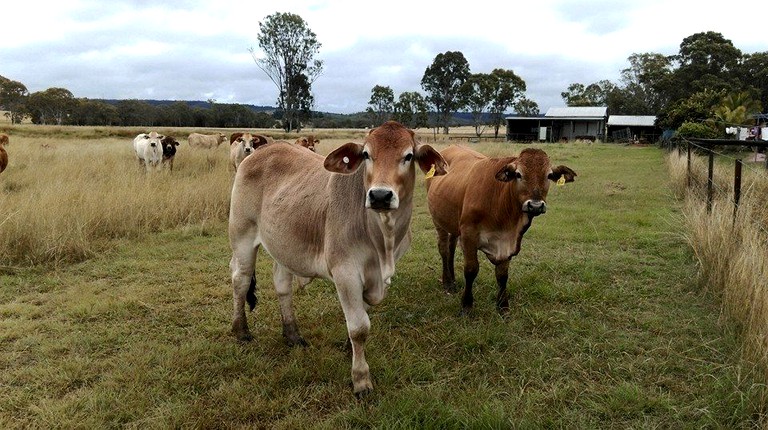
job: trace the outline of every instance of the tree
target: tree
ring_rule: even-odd
[[[391,119],[394,107],[394,94],[391,88],[387,86],[376,85],[372,90],[371,98],[368,102],[369,106],[366,111],[371,119],[374,126],[378,126]]]
[[[622,88],[609,94],[607,106],[610,113],[629,115],[652,115],[660,111],[669,101],[672,73],[671,58],[658,53],[647,53],[641,54],[633,53],[628,59],[631,67],[621,70],[621,78]]]
[[[515,112],[519,115],[533,117],[538,116],[540,112],[538,104],[535,101],[522,97],[514,104],[514,108]]]
[[[715,127],[722,132],[727,127],[735,125],[751,125],[753,122],[753,115],[761,112],[761,105],[759,100],[754,99],[748,91],[727,94],[721,101],[719,105],[714,107],[713,112],[714,117],[708,121],[714,123]]]
[[[76,104],[69,122],[75,125],[93,125],[106,126],[119,124],[119,117],[117,107],[104,102],[84,98],[76,100]]]
[[[515,74],[512,70],[495,69],[491,72],[490,77],[493,82],[493,91],[491,97],[490,109],[491,123],[494,129],[494,137],[498,137],[498,133],[504,119],[504,114],[508,108],[515,106],[523,99],[523,94],[527,88],[524,80]],[[538,106],[535,102],[529,101],[535,105],[536,115],[538,114]]]
[[[424,97],[417,92],[404,92],[399,95],[398,101],[394,103],[394,119],[399,122],[412,129],[428,126],[429,117],[428,112],[429,107]]]
[[[674,57],[680,64],[674,74],[675,86],[677,93],[675,100],[697,92],[707,90],[718,91],[722,90],[729,91],[743,89],[737,77],[737,67],[742,56],[741,51],[733,46],[732,42],[719,33],[710,31],[691,35],[682,41],[678,55]]]
[[[69,116],[73,115],[77,106],[77,103],[72,93],[68,90],[63,88],[53,87],[40,92],[33,93],[29,97],[26,109],[34,124],[49,124],[62,125]]]
[[[5,115],[10,118],[12,124],[21,123],[25,115],[25,104],[28,98],[29,94],[25,85],[20,82],[11,80],[7,80],[0,83],[0,106],[2,106],[8,111]]]
[[[272,81],[278,88],[278,108],[283,111],[283,128],[289,132],[294,129],[300,130],[300,117],[302,112],[309,113],[313,100],[311,94],[311,85],[322,72],[323,61],[313,59],[321,47],[315,35],[300,16],[290,13],[276,13],[266,17],[259,25],[258,43],[264,54],[263,58],[259,57],[253,47],[249,49],[256,64]]]
[[[759,101],[761,105],[761,109],[768,109],[768,51],[745,55],[739,70],[740,79],[746,87],[755,93],[760,95]]]
[[[426,100],[432,105],[437,115],[437,126],[442,125],[444,134],[448,134],[449,128],[449,123],[452,113],[461,110],[464,106],[460,91],[461,87],[470,75],[469,65],[463,54],[457,51],[447,51],[436,56],[432,64],[426,69],[421,82],[421,86],[427,94]]]
[[[464,82],[460,88],[460,92],[466,106],[469,110],[471,114],[475,132],[478,137],[482,134],[484,128],[483,117],[491,102],[494,92],[494,87],[495,81],[489,74],[479,73],[477,74],[471,74],[468,79]]]
[[[117,108],[120,125],[125,126],[151,126],[155,125],[156,115],[157,111],[155,107],[146,102],[133,99],[128,100],[123,100],[117,103]]]
[[[616,88],[616,85],[607,80],[602,80],[586,86],[580,83],[574,83],[569,86],[567,91],[560,94],[568,106],[607,106],[608,94]]]
[[[663,128],[676,129],[686,122],[695,123],[701,123],[706,120],[714,117],[714,107],[719,104],[724,95],[723,91],[716,91],[707,90],[696,93],[685,99],[674,101],[657,116],[657,124]]]

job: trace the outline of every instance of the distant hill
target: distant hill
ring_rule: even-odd
[[[185,103],[192,108],[203,108],[205,109],[210,107],[210,103],[206,101],[196,101],[174,100],[164,100],[144,99],[138,101],[146,103],[153,106],[165,106],[180,102]],[[250,105],[252,104],[232,103],[216,103],[219,104],[236,104],[247,107],[257,112],[272,112],[276,110],[277,107]],[[95,101],[99,101],[113,105],[115,105],[126,100],[118,99],[91,99]]]

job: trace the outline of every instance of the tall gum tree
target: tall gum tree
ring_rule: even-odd
[[[290,13],[276,13],[266,17],[259,25],[260,30],[257,39],[262,52],[257,52],[253,47],[249,49],[256,64],[272,81],[278,89],[277,106],[283,113],[283,128],[287,131],[300,130],[302,114],[308,115],[314,100],[311,94],[311,84],[322,74],[323,62],[314,58],[321,46],[314,32],[309,29],[306,22],[298,15]]]
[[[443,127],[444,134],[448,134],[451,114],[460,110],[466,105],[465,100],[460,90],[462,86],[470,77],[470,70],[469,65],[463,54],[458,51],[447,51],[436,56],[432,64],[426,69],[421,82],[421,86],[427,94],[426,100],[433,106],[438,118],[437,125]]]

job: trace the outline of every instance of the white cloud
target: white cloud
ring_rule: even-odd
[[[151,97],[184,100],[216,99],[220,101],[273,105],[277,97],[274,85],[254,63],[247,48],[257,46],[258,23],[277,11],[301,15],[323,46],[318,57],[325,61],[324,73],[313,85],[317,110],[346,113],[365,110],[373,85],[389,85],[396,93],[421,90],[420,79],[437,54],[447,51],[462,51],[474,72],[488,72],[497,67],[512,69],[527,82],[527,96],[539,103],[541,110],[563,104],[559,94],[572,82],[589,83],[604,79],[617,81],[629,55],[642,52],[676,53],[683,38],[702,31],[718,31],[744,52],[767,51],[768,42],[750,22],[763,3],[753,0],[735,0],[728,2],[646,0],[642,2],[618,2],[611,0],[540,0],[536,2],[506,2],[478,0],[457,7],[445,2],[392,0],[379,5],[351,0],[286,0],[278,3],[237,0],[210,1],[192,0],[163,3],[146,0],[75,0],[66,2],[33,0],[3,4],[4,26],[4,45],[0,52],[0,75],[23,82],[33,92],[56,86],[68,88],[78,97],[101,98],[134,98]]]

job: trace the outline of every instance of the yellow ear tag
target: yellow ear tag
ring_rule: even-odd
[[[561,186],[565,185],[566,181],[565,177],[564,175],[560,175],[562,176],[557,180],[556,184],[559,186]]]
[[[434,164],[432,164],[430,169],[425,175],[425,179],[428,179],[433,177],[435,173],[436,169]]]

